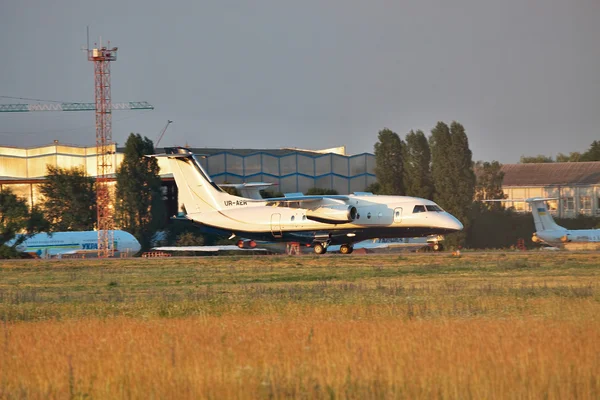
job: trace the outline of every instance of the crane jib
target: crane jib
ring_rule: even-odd
[[[95,103],[39,103],[35,104],[0,104],[0,112],[23,112],[46,111],[95,111],[96,107]],[[140,102],[131,102],[111,103],[111,110],[154,110],[153,106],[147,102],[144,101]]]

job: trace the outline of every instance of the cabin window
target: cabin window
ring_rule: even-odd
[[[424,205],[415,205],[413,209],[413,213],[427,212],[426,211],[426,209]]]
[[[427,205],[426,207],[427,211],[437,212],[441,212],[443,211],[439,206],[435,205]]]
[[[378,213],[378,217],[380,218],[384,215],[381,213],[382,212]]]
[[[295,216],[292,215],[291,217],[291,221],[294,221],[295,220]]]
[[[400,215],[400,212],[398,211],[395,212],[395,216],[397,219]]]
[[[367,215],[367,218],[370,219],[371,218],[371,214],[370,211]]]

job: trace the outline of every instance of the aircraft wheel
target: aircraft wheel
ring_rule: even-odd
[[[315,254],[321,255],[322,254],[326,253],[327,250],[325,246],[322,245],[324,244],[318,243],[317,243],[313,246]]]
[[[345,244],[340,246],[340,250],[339,250],[341,254],[348,254],[352,253],[353,249],[353,247],[349,245]]]
[[[437,252],[438,251],[442,251],[443,249],[443,245],[440,243],[434,243],[434,245],[432,247],[433,250]]]

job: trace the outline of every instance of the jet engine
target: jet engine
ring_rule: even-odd
[[[27,248],[27,245],[24,243],[22,243],[18,245],[14,248],[18,251],[21,252],[25,252]]]
[[[306,211],[306,215],[307,219],[319,222],[334,224],[337,224],[351,222],[355,220],[358,212],[355,206],[347,205],[338,206],[320,207],[316,209]]]

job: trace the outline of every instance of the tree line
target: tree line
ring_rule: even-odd
[[[379,132],[378,139],[374,146],[374,152],[376,163],[375,174],[378,181],[368,189],[377,194],[400,195],[413,196],[432,200],[459,219],[467,229],[447,238],[449,245],[460,246],[466,244],[466,233],[471,221],[470,209],[475,191],[475,176],[472,159],[472,154],[468,144],[468,139],[463,125],[455,121],[449,125],[440,121],[431,131],[431,135],[427,138],[422,130],[410,131],[403,141],[398,134],[386,128]]]
[[[541,163],[564,162],[579,162],[600,161],[600,141],[593,141],[588,150],[582,153],[580,152],[571,152],[568,154],[558,153],[556,157],[542,155],[532,156],[521,156],[520,163]]]

